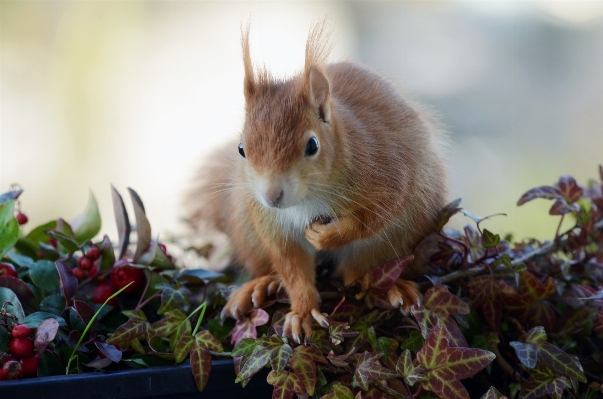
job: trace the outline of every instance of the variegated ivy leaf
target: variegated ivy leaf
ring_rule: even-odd
[[[266,379],[268,383],[274,386],[274,389],[272,397],[274,399],[291,399],[295,393],[302,395],[304,394],[304,388],[298,376],[294,373],[284,371],[278,375],[273,371],[271,371]]]
[[[243,357],[243,362],[250,356],[251,356],[255,349],[258,345],[258,342],[254,339],[249,338],[245,339],[241,339],[238,343],[233,349],[231,353],[233,357]]]
[[[171,310],[177,309],[181,306],[188,306],[188,298],[189,294],[187,290],[181,289],[176,289],[169,287],[164,287],[161,294],[161,306],[157,312],[157,314],[163,314]]]
[[[332,386],[332,392],[328,394],[321,397],[321,399],[355,399],[353,392],[347,387],[339,383],[337,383]]]
[[[423,307],[411,309],[411,313],[417,321],[421,330],[423,337],[426,338],[431,330],[438,325],[445,325],[449,334],[449,343],[453,346],[466,347],[467,343],[464,336],[451,316],[468,314],[470,310],[469,306],[459,298],[449,292],[445,286],[441,285],[432,286],[425,294]]]
[[[283,344],[274,350],[271,357],[270,363],[273,369],[279,376],[289,362],[290,357],[293,355],[293,350],[289,344]]]
[[[468,399],[470,395],[459,380],[471,377],[491,363],[495,356],[492,352],[479,349],[460,347],[450,347],[448,338],[449,334],[444,326],[440,325],[434,327],[427,337],[424,347],[417,354],[417,361],[424,370],[427,380],[421,382],[423,388],[448,399]]]
[[[387,291],[392,288],[400,276],[405,267],[414,259],[411,255],[403,258],[397,258],[387,262],[373,269],[362,279],[361,286],[361,293],[357,294],[358,299],[364,298],[366,304],[369,308],[392,309],[391,303],[388,299]]]
[[[294,355],[289,358],[289,363],[293,372],[294,372],[303,388],[303,394],[313,395],[317,379],[316,372],[316,365],[313,359],[309,356],[307,356],[296,351]]]
[[[194,379],[198,390],[202,392],[207,383],[211,369],[211,356],[208,349],[203,345],[198,343],[196,339],[191,345],[190,354],[190,362]]]
[[[339,322],[331,321],[329,325],[329,334],[332,344],[339,345],[345,338],[357,336],[360,332],[351,330],[347,322]]]
[[[236,378],[235,382],[240,382],[249,379],[267,364],[268,364],[272,356],[272,352],[266,349],[260,345],[257,345],[252,353],[242,365],[239,373]]]
[[[508,399],[508,397],[501,394],[496,388],[492,387],[479,399]]]
[[[141,337],[148,341],[155,334],[151,325],[148,321],[142,310],[135,310],[133,311],[125,311],[122,313],[130,319],[127,322],[120,326],[107,341],[107,343],[116,343],[127,342],[137,338]]]
[[[475,305],[479,310],[492,331],[498,331],[502,317],[503,311],[503,304],[500,283],[489,275],[473,277],[467,284],[469,291],[469,295]]]
[[[546,330],[553,328],[556,323],[556,315],[545,300],[556,293],[555,281],[549,277],[543,284],[531,273],[527,271],[523,271],[519,273],[519,294],[515,292],[512,288],[504,284],[504,308],[511,316],[517,318],[531,326],[544,326]]]
[[[232,332],[231,343],[236,346],[240,340],[247,338],[257,338],[257,327],[261,326],[267,323],[269,319],[268,313],[262,309],[257,308],[253,311],[249,317],[243,318],[237,321],[235,326]]]
[[[189,354],[191,346],[192,346],[195,340],[191,334],[185,333],[180,338],[176,344],[174,348],[174,355],[176,363],[180,363],[186,359]]]
[[[564,390],[572,385],[567,377],[557,377],[553,371],[540,363],[534,368],[529,370],[530,377],[522,384],[519,399],[537,399],[549,395],[554,399],[562,399]]]
[[[424,373],[424,370],[419,366],[417,361],[413,362],[412,359],[411,354],[409,350],[404,350],[400,356],[396,365],[396,370],[404,379],[409,386],[413,386],[415,383],[423,381],[427,379]]]
[[[207,330],[199,331],[195,336],[195,344],[200,347],[216,352],[223,352],[223,348],[222,343],[218,340]]]
[[[582,366],[577,358],[566,353],[557,347],[545,341],[547,337],[542,327],[535,327],[528,332],[526,339],[526,343],[521,343],[516,341],[509,343],[515,350],[518,357],[523,365],[530,369],[542,364],[549,370],[559,377],[563,376],[577,380],[584,383],[588,382],[584,376]]]
[[[365,391],[369,389],[369,382],[372,380],[385,380],[398,377],[398,373],[382,366],[379,362],[381,355],[374,352],[362,352],[364,353],[355,355],[355,359],[357,364],[354,374],[353,381]]]
[[[165,313],[166,317],[153,323],[152,326],[157,336],[162,337],[168,336],[174,332],[182,325],[186,327],[185,321],[187,317],[185,313],[178,309],[174,309]]]

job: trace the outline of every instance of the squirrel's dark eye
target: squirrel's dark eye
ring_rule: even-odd
[[[242,142],[238,144],[238,150],[241,156],[245,158],[246,157],[245,154],[243,147]]]
[[[311,156],[316,154],[318,150],[318,141],[316,137],[311,137],[307,143],[305,152],[305,156]]]

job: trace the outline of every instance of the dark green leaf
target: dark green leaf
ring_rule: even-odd
[[[25,312],[29,313],[37,311],[40,307],[34,294],[30,288],[23,280],[10,276],[0,276],[0,287],[10,288],[18,297]]]
[[[22,306],[17,296],[10,288],[0,287],[0,308],[5,302],[9,302],[13,305],[6,305],[6,311],[16,316],[19,321],[23,320],[25,318],[25,314],[23,310]]]
[[[24,324],[31,328],[36,328],[45,320],[51,318],[57,321],[60,327],[67,327],[66,321],[61,317],[55,314],[49,313],[42,311],[30,314],[24,318],[21,322],[21,324]]]
[[[186,269],[177,275],[174,279],[188,283],[199,283],[204,282],[218,278],[223,277],[224,274],[211,271],[203,269]]]
[[[485,228],[483,231],[483,237],[484,241],[483,242],[484,248],[495,248],[500,242],[500,237],[498,234],[494,234]]]
[[[46,233],[51,237],[56,239],[59,245],[60,250],[62,253],[71,254],[79,250],[79,246],[77,242],[72,238],[68,237],[68,236],[53,230],[50,230]]]
[[[58,290],[60,285],[60,279],[55,264],[47,260],[41,260],[36,262],[29,268],[29,272],[32,282],[39,288],[43,290],[54,292]]]

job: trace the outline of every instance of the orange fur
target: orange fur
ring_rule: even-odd
[[[337,261],[337,271],[347,285],[374,267],[390,259],[411,253],[415,245],[433,229],[439,210],[445,205],[447,174],[442,149],[442,139],[428,115],[418,106],[400,95],[391,84],[367,68],[353,63],[325,64],[330,47],[325,23],[316,26],[309,36],[303,73],[288,80],[275,79],[265,70],[254,72],[250,57],[248,29],[242,40],[245,70],[244,89],[246,104],[246,118],[241,137],[245,158],[237,153],[237,143],[232,143],[222,149],[202,168],[188,199],[193,208],[192,220],[207,220],[231,237],[235,250],[235,262],[243,265],[256,278],[229,301],[224,313],[236,317],[249,308],[251,293],[262,290],[275,281],[281,281],[291,300],[291,312],[285,321],[285,333],[299,340],[302,335],[311,333],[311,316],[324,326],[328,323],[318,311],[320,297],[315,287],[315,259],[317,250],[329,251]],[[406,309],[420,298],[413,285],[402,282],[388,296]],[[306,145],[313,135],[319,141],[316,155],[306,155]],[[320,218],[328,218],[332,221],[323,225]]]

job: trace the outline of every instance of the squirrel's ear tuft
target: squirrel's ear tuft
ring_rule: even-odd
[[[308,78],[309,98],[310,102],[315,109],[319,119],[326,123],[330,123],[331,118],[330,99],[330,84],[328,79],[322,70],[314,67],[310,69]]]
[[[255,79],[253,68],[250,56],[249,41],[250,24],[248,24],[246,29],[241,28],[242,33],[241,40],[242,49],[245,75],[244,82],[244,93],[246,101],[249,102],[253,96],[255,92],[256,88],[256,84]]]

